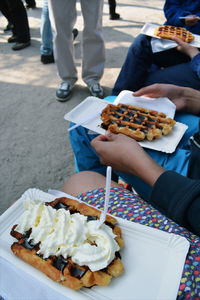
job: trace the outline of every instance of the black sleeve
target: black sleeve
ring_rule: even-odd
[[[168,217],[180,225],[186,228],[196,234],[200,236],[200,180],[196,180],[187,178],[172,171],[166,171],[159,177],[154,186],[152,191],[151,198],[151,204],[155,207],[161,212]]]

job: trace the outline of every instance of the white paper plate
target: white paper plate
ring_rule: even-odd
[[[123,238],[125,242],[125,248],[121,251],[122,259],[125,268],[125,272],[122,276],[113,279],[109,285],[105,287],[94,287],[90,289],[83,289],[79,291],[74,291],[68,288],[55,283],[42,273],[19,259],[11,252],[10,246],[15,239],[10,236],[10,230],[15,223],[16,225],[23,210],[22,205],[24,199],[30,199],[35,198],[42,201],[51,201],[56,197],[36,189],[30,189],[25,192],[23,196],[0,217],[0,256],[4,258],[17,268],[19,268],[23,271],[31,275],[39,281],[44,284],[44,289],[48,289],[48,286],[54,289],[57,293],[59,300],[59,295],[64,295],[69,299],[79,300],[84,299],[90,299],[101,300],[105,299],[120,300],[158,300],[163,299],[167,300],[176,299],[185,260],[189,247],[189,242],[183,237],[165,232],[118,218],[117,219],[122,230]],[[30,296],[29,300],[33,300],[34,296],[30,290]]]
[[[104,134],[107,132],[101,128],[101,122],[100,115],[102,111],[110,102],[94,97],[88,97],[72,110],[66,114],[65,113],[64,119],[76,123],[85,122],[81,125],[99,134]],[[151,142],[147,141],[140,142],[140,145],[143,147],[159,151],[169,153],[173,153],[175,150],[183,135],[188,127],[188,126],[182,123],[177,122],[174,127],[172,131],[169,135],[161,137],[160,139],[155,140]],[[131,103],[130,96],[130,91],[124,91],[119,94],[119,96],[115,99],[114,103],[127,103],[135,105],[134,98],[131,96],[133,100]],[[147,107],[146,101],[147,97],[140,97],[141,98],[140,106],[154,109],[156,108],[151,106]],[[169,99],[165,98],[159,98],[161,103],[165,103],[167,108],[168,106],[169,108],[168,101],[174,105]],[[159,100],[155,99],[156,105]],[[145,103],[144,105],[142,99],[145,99]],[[154,103],[152,99],[148,101]],[[162,110],[160,111],[164,112],[167,110]],[[138,99],[139,97],[136,97]]]
[[[159,26],[163,26],[161,25],[150,23],[146,23],[141,30],[141,33],[158,39],[161,39],[161,38],[156,36],[154,33],[155,28]],[[189,44],[195,47],[200,47],[200,35],[193,34],[194,36],[194,40]],[[165,43],[169,43],[174,45],[175,47],[177,44],[175,42],[167,39],[162,39],[163,40],[167,42]]]

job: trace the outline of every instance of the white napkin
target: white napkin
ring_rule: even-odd
[[[169,49],[175,48],[177,47],[177,43],[173,41],[166,39],[160,39],[152,37],[151,42],[152,49],[153,53],[155,53],[168,50]]]
[[[167,98],[157,98],[141,97],[137,97],[133,96],[133,92],[132,91],[124,90],[118,95],[114,102],[114,104],[122,103],[125,104],[129,104],[134,106],[138,106],[149,109],[154,110],[165,113],[167,117],[174,118],[176,107],[174,103],[172,102]]]

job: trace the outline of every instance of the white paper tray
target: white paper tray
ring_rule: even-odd
[[[141,33],[158,39],[162,39],[161,38],[156,36],[154,33],[155,28],[159,26],[161,26],[161,25],[150,23],[146,23],[141,30]],[[189,44],[195,47],[200,47],[200,35],[193,34],[194,36],[194,40]],[[175,42],[167,39],[165,39],[165,41],[171,44],[176,45],[178,45]]]
[[[15,239],[9,235],[12,225],[17,224],[19,218],[23,211],[22,204],[24,198],[29,199],[36,198],[42,201],[51,201],[56,197],[36,189],[30,189],[25,192],[21,198],[0,217],[0,256],[7,260],[13,265],[25,272],[31,275],[46,286],[53,288],[58,294],[57,300],[61,294],[73,300],[90,299],[101,300],[105,299],[120,300],[158,300],[163,299],[167,300],[176,299],[183,268],[189,247],[189,242],[183,237],[173,234],[168,233],[142,225],[118,218],[119,224],[122,230],[123,238],[125,242],[125,248],[121,251],[122,259],[125,268],[125,272],[122,276],[113,279],[109,285],[105,287],[94,287],[90,289],[83,289],[79,291],[74,291],[66,287],[60,285],[52,281],[42,273],[19,259],[10,251],[10,246]],[[30,300],[34,299],[30,296]]]
[[[100,127],[101,123],[100,115],[102,111],[110,102],[94,97],[88,97],[72,110],[65,115],[63,119],[77,123],[81,123],[81,121],[88,119],[88,122],[81,125],[99,134],[104,134],[107,132]],[[143,147],[159,151],[169,153],[173,153],[175,150],[183,135],[188,127],[188,126],[182,123],[177,122],[174,127],[172,131],[169,135],[165,136],[151,142],[147,141],[140,142],[140,145]],[[122,91],[119,95],[114,102],[115,104],[120,103],[127,103],[125,102],[131,103],[130,98],[130,91]],[[166,102],[170,100],[166,98],[161,98],[164,99],[159,102],[167,101]],[[146,104],[142,106],[142,100],[140,106],[148,108]],[[156,100],[156,105],[159,103]],[[94,115],[93,119],[90,118]],[[156,106],[153,108],[154,110]],[[160,110],[164,112],[166,111]],[[148,101],[151,102],[151,100]]]

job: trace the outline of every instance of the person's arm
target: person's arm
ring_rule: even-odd
[[[198,235],[200,235],[200,180],[193,180],[186,177],[180,175],[172,171],[167,171],[162,173],[155,183],[152,191],[150,203],[165,215],[180,225],[188,229]]]
[[[184,20],[179,19],[179,17],[182,17],[187,16],[193,14],[189,11],[184,9],[185,8],[181,5],[182,1],[180,0],[166,0],[163,10],[164,10],[164,14],[167,20],[167,23],[168,25],[179,26],[183,27],[185,23]]]
[[[137,97],[142,96],[146,96],[152,98],[166,97],[168,98],[176,105],[176,109],[180,111],[185,111],[194,114],[199,115],[200,113],[200,91],[191,88],[183,87],[178,86],[169,84],[155,84],[142,88],[132,94]]]
[[[106,135],[101,135],[97,137],[91,141],[91,145],[95,150],[99,156],[101,161],[105,165],[110,165],[115,170],[120,171],[125,173],[129,173],[137,176],[147,183],[148,185],[153,186],[154,183],[158,178],[165,170],[155,162],[143,149],[135,140],[129,137],[122,134],[112,134],[110,133]]]
[[[115,170],[132,174],[137,176],[148,184],[153,187],[151,198],[151,203],[164,214],[179,224],[200,235],[200,180],[192,180],[177,174],[171,171],[166,171],[153,160],[151,158],[136,141],[122,134],[114,135],[116,134],[109,134],[107,135],[101,135],[92,140],[91,144],[99,156],[101,161],[105,165],[110,165]]]

